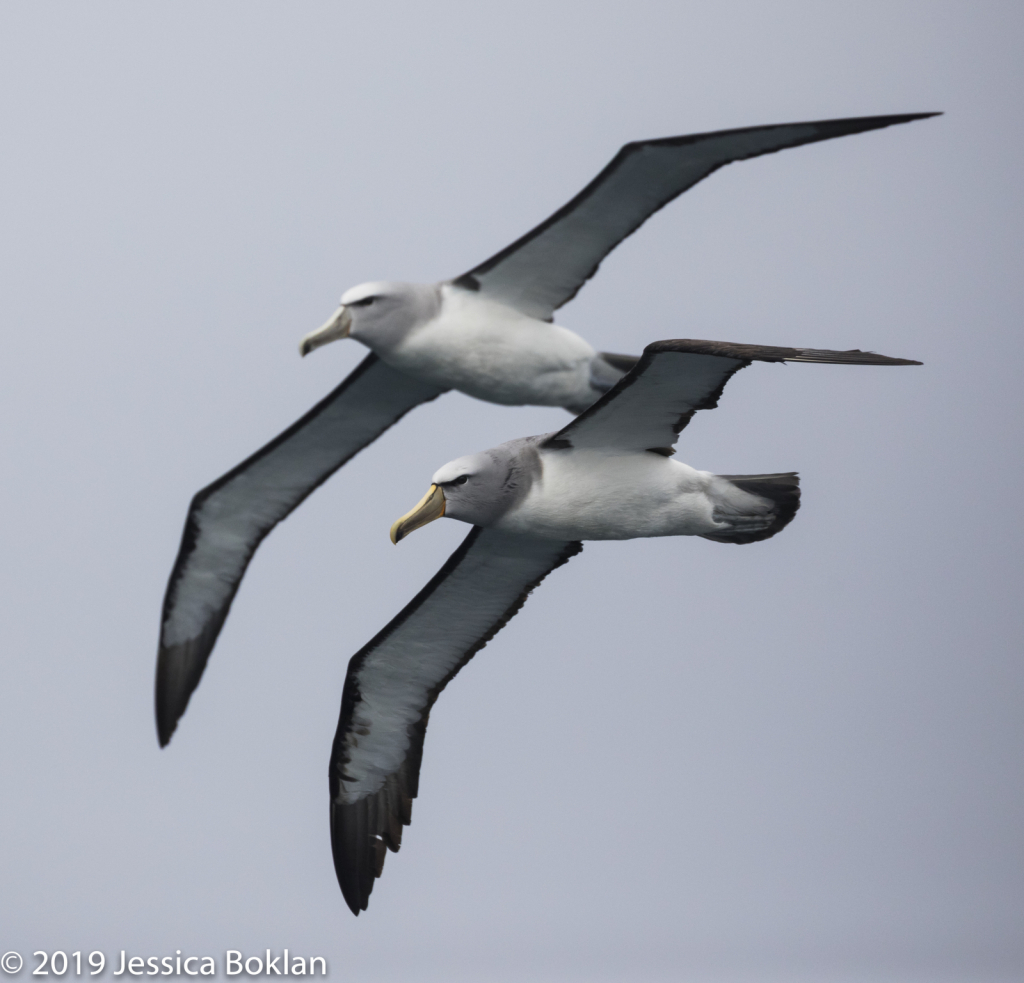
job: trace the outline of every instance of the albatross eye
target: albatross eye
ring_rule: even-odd
[[[378,298],[372,296],[353,302],[346,306],[355,307],[367,307],[373,304],[373,302]]]
[[[464,485],[469,479],[469,475],[464,474],[453,480],[453,484],[460,485]]]

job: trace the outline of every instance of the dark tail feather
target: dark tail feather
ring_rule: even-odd
[[[753,475],[718,475],[743,491],[771,501],[775,507],[774,516],[769,526],[757,531],[746,530],[730,533],[706,534],[703,538],[719,542],[743,544],[764,540],[773,536],[792,521],[800,505],[799,476],[795,473]]]

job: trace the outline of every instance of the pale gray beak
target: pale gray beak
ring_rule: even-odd
[[[300,353],[303,357],[315,349],[333,341],[345,338],[349,336],[351,325],[351,313],[345,305],[341,305],[326,323],[304,337],[300,343]]]

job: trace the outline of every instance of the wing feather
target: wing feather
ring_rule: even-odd
[[[262,539],[328,477],[415,406],[434,398],[444,391],[396,371],[371,353],[339,386],[286,431],[193,497],[163,603],[156,680],[156,714],[160,746],[167,745],[198,683],[246,569]]]
[[[599,400],[544,443],[545,448],[617,447],[626,450],[649,450],[666,454],[696,411],[715,408],[727,382],[736,372],[755,361],[874,365],[918,365],[922,363],[855,350],[833,351],[680,339],[655,342],[647,347],[636,366]]]
[[[438,573],[405,609],[349,662],[329,771],[332,847],[336,872],[344,898],[355,915],[366,909],[375,878],[380,876],[386,849],[399,850],[402,828],[411,821],[412,799],[417,796],[419,771],[430,708],[449,681],[520,609],[531,591],[552,571],[582,550],[581,543],[535,539],[475,527]]]
[[[816,121],[745,128],[627,143],[597,177],[573,199],[524,236],[453,282],[486,295],[538,319],[549,319],[555,310],[570,300],[598,268],[604,257],[659,209],[725,164],[793,147],[931,117],[935,112]]]

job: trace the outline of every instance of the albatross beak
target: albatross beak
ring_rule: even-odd
[[[442,489],[437,484],[432,484],[428,492],[418,504],[408,513],[396,521],[392,526],[390,532],[391,541],[396,544],[403,538],[413,531],[444,515],[446,503]]]
[[[332,341],[345,338],[349,336],[351,325],[351,313],[345,305],[341,305],[328,321],[319,328],[305,336],[300,343],[300,354],[304,356],[313,350]]]

